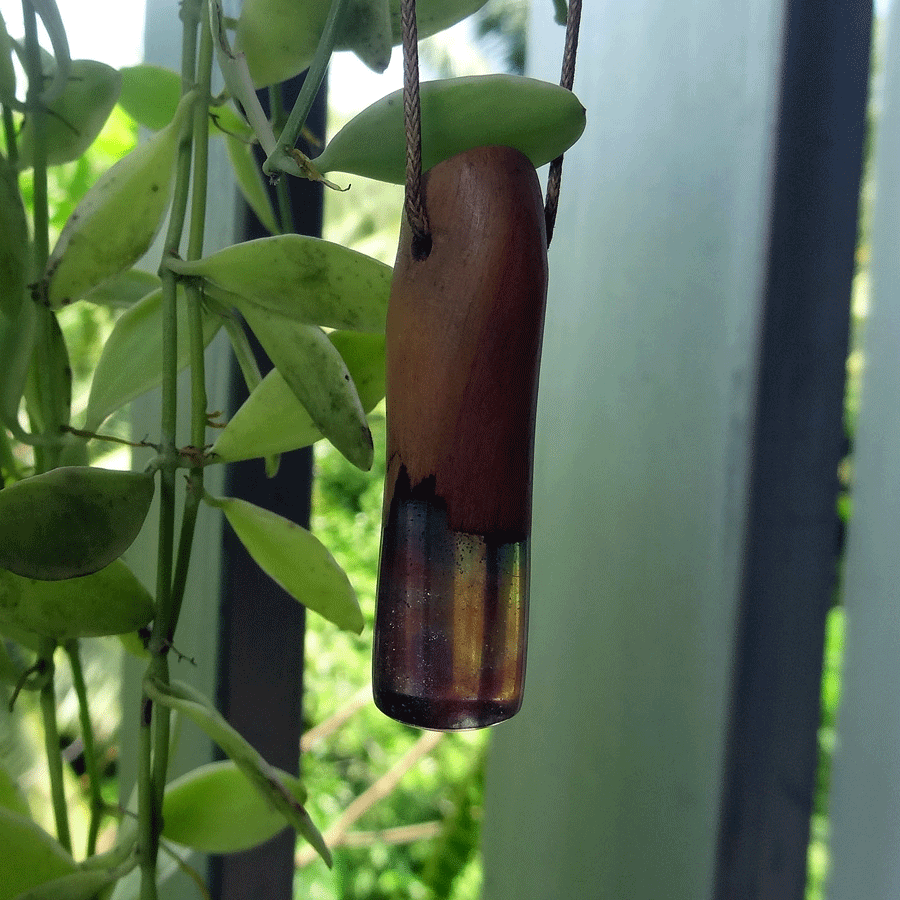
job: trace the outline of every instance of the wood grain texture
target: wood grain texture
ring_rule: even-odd
[[[414,259],[412,233],[407,223],[402,227],[387,321],[388,468],[384,511],[389,510],[398,475],[405,468],[413,493],[420,484],[446,509],[449,529],[503,542],[526,539],[530,527],[533,432],[547,281],[546,239],[541,192],[535,170],[525,156],[509,147],[484,147],[458,154],[425,174],[424,193],[431,229],[432,246],[425,260]]]

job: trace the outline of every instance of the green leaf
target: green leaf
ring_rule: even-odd
[[[124,649],[135,658],[147,661],[151,658],[150,654],[140,633],[136,632],[129,632],[118,635],[119,641]]]
[[[237,498],[214,498],[206,495],[207,502],[221,509],[238,537],[256,563],[289,594],[307,607],[343,629],[359,634],[363,630],[364,621],[354,590],[347,576],[324,545],[309,531],[277,514]]]
[[[229,294],[227,299],[243,313],[248,306],[268,311],[303,324],[379,333],[384,332],[392,272],[391,268],[370,257],[329,241],[295,234],[284,234],[235,244],[197,261],[171,260],[169,266],[179,274],[203,277]]]
[[[192,92],[183,98],[170,125],[130,151],[103,174],[81,199],[64,226],[49,258],[43,275],[36,289],[42,301],[55,309],[78,300],[107,280],[115,278],[133,266],[148,249],[162,225],[171,197],[182,124],[193,108],[196,95]]]
[[[299,323],[245,304],[242,311],[249,326],[288,385],[306,409],[312,420],[333,445],[355,465],[364,470],[371,468],[374,455],[372,437],[353,381],[340,354],[320,328]]]
[[[22,577],[0,569],[0,629],[11,627],[54,639],[59,643],[74,638],[94,637],[129,633],[147,625],[154,617],[154,607],[151,595],[121,559],[92,574],[53,582]]]
[[[21,304],[14,317],[9,317],[0,310],[0,419],[9,427],[19,427],[18,414],[21,399],[25,390],[37,329],[37,306],[30,301]]]
[[[498,145],[513,147],[526,155],[537,168],[563,153],[579,138],[585,127],[585,110],[573,93],[555,84],[513,75],[486,75],[425,82],[421,83],[422,166],[426,170],[457,154],[479,146]],[[312,164],[321,173],[341,171],[401,185],[405,178],[406,145],[401,90],[388,95],[362,111],[338,132]]]
[[[13,900],[21,894],[46,882],[76,871],[76,865],[70,854],[65,851],[59,843],[31,820],[8,809],[0,807],[0,872],[4,873],[0,881],[0,900]]]
[[[158,276],[133,268],[102,284],[85,295],[83,299],[88,302],[101,306],[118,309],[126,309],[132,306],[140,299],[160,288],[160,280]]]
[[[80,59],[72,62],[71,71],[62,94],[49,105],[45,123],[46,131],[47,163],[51,165],[63,164],[80,158],[100,133],[118,99],[122,75],[115,69],[99,61]],[[19,138],[20,167],[24,168],[32,165],[34,135],[32,118],[27,116]]]
[[[0,234],[3,238],[0,242],[0,314],[12,320],[18,316],[23,302],[30,263],[29,231],[23,201],[19,190],[17,176],[5,157],[0,154]]]
[[[97,572],[119,557],[131,545],[141,528],[154,494],[154,479],[152,474],[87,467],[62,467],[18,482],[0,491],[0,566],[26,578],[49,580],[69,579]],[[11,607],[17,603],[17,587],[4,583],[4,597],[0,604]]]
[[[85,429],[95,432],[107,417],[130,401],[161,383],[162,333],[162,290],[155,290],[121,314],[108,339],[94,373],[86,414]],[[186,303],[180,295],[177,303],[178,331],[177,357],[179,370],[190,364],[190,354]],[[221,326],[220,316],[203,311],[203,328],[204,344],[209,344]]]
[[[154,701],[179,712],[192,721],[228,755],[266,802],[271,803],[303,837],[307,839],[330,867],[332,863],[331,855],[320,833],[290,786],[282,781],[282,772],[265,761],[257,751],[221,715],[202,694],[189,685],[175,681],[165,685],[152,677],[144,680],[145,693]]]
[[[337,45],[349,47],[353,50],[360,60],[375,72],[382,73],[389,65],[392,53],[393,37],[391,22],[390,0],[352,0],[339,25]]]
[[[39,656],[41,649],[41,643],[42,639],[37,635],[8,625],[0,625],[0,636],[17,643],[27,650]]]
[[[192,770],[166,787],[163,805],[163,837],[202,852],[220,854],[237,852],[251,848],[270,839],[290,825],[287,819],[260,793],[232,759],[208,764]],[[301,803],[306,801],[306,793],[299,779],[276,769],[277,776],[286,789]]]
[[[230,135],[242,139],[249,144],[255,140],[253,129],[244,118],[228,105],[212,105],[209,111],[211,130],[211,134],[220,135]]]
[[[99,892],[115,883],[120,878],[120,873],[116,871],[94,870],[79,870],[45,882],[18,895],[14,900],[95,900]]]
[[[238,137],[223,133],[227,151],[238,186],[248,204],[264,227],[272,234],[277,234],[280,230],[276,221],[270,198],[264,183],[261,170],[255,158],[252,145]]]
[[[151,130],[159,131],[172,121],[181,98],[182,90],[181,78],[176,72],[162,67],[149,64],[141,64],[120,69],[122,78],[119,105],[139,124]]]
[[[325,25],[331,0],[244,0],[237,28],[236,49],[245,54],[255,87],[260,88],[289,79],[309,66]],[[337,50],[353,50],[367,64],[382,72],[390,57],[390,44],[396,45],[401,42],[400,0],[389,0],[390,34],[385,34],[383,0],[350,0],[338,29],[336,44]],[[419,40],[459,22],[484,5],[485,0],[417,0],[416,13]]]
[[[287,452],[313,443],[322,437],[322,432],[316,427],[308,413],[277,369],[272,369],[237,411],[221,432],[210,452],[224,463]],[[332,332],[328,336],[340,353],[355,384],[363,410],[368,414],[385,395],[385,341],[383,336],[350,332]]]
[[[17,783],[4,768],[0,765],[0,808],[5,809],[26,819],[31,819],[30,809],[24,796]]]
[[[9,655],[3,636],[2,630],[0,632],[0,682],[12,686],[17,684],[21,674],[21,670],[13,661]],[[4,774],[0,766],[0,807],[9,805],[5,800],[7,795],[4,789]]]

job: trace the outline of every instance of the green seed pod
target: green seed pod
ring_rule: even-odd
[[[245,54],[254,85],[259,88],[289,79],[307,68],[313,57],[328,15],[331,0],[245,0],[237,26],[236,49]],[[389,46],[401,43],[400,16],[400,0],[390,0],[390,38],[385,33],[383,6],[370,0],[350,0],[338,32],[336,49],[353,50],[366,64],[382,72],[390,59]],[[487,0],[417,0],[418,38],[425,38],[462,20],[484,5]]]
[[[0,566],[24,577],[50,581],[77,577],[97,572],[118,558],[134,541],[144,521],[154,494],[153,474],[85,467],[65,467],[29,478],[0,491]]]
[[[55,309],[79,299],[101,284],[128,269],[146,252],[159,230],[169,204],[174,172],[174,160],[183,120],[193,103],[193,95],[188,95],[182,101],[172,123],[135,149],[106,172],[82,199],[68,220],[51,255],[39,289],[40,299]]]
[[[235,533],[256,563],[290,595],[344,630],[361,633],[364,623],[355,592],[347,576],[324,545],[310,532],[286,518],[237,498],[216,498],[206,495],[206,502],[221,509]]]
[[[247,304],[305,324],[377,333],[384,332],[392,269],[372,258],[337,244],[312,237],[286,234],[235,244],[197,261],[170,260],[169,266],[180,274],[199,275],[233,295],[231,301],[241,312]]]
[[[24,297],[30,262],[29,234],[25,211],[15,172],[6,159],[0,154],[0,233],[3,237],[0,243],[0,313],[13,320],[18,314]]]
[[[0,806],[0,870],[3,874],[0,884],[0,900],[12,900],[27,891],[44,883],[76,871],[76,863],[60,844],[30,819]]]
[[[122,79],[119,71],[101,62],[81,59],[74,61],[64,90],[60,96],[48,106],[46,120],[47,164],[54,165],[69,162],[80,158],[101,131],[118,99]],[[32,165],[34,133],[31,118],[27,117],[20,134],[19,147],[20,166],[25,169]]]
[[[204,764],[167,785],[163,805],[163,837],[176,843],[206,853],[225,854],[249,849],[268,840],[289,826],[287,819],[266,800],[232,760]],[[287,790],[302,804],[306,798],[306,793],[299,779],[279,770],[271,770],[270,774],[278,777]]]
[[[277,369],[272,369],[254,390],[230,420],[209,453],[224,462],[231,462],[287,452],[309,445],[322,438],[322,434]],[[340,353],[355,384],[364,412],[368,414],[385,395],[385,340],[383,336],[350,332],[332,332],[328,336]]]
[[[367,470],[371,467],[374,455],[373,441],[357,392],[343,359],[319,326],[304,325],[269,312],[246,305],[242,311],[247,323],[286,382],[309,413],[317,427],[348,460],[361,469]]]
[[[421,86],[422,161],[425,171],[459,153],[481,146],[509,146],[525,154],[536,168],[563,153],[577,141],[585,128],[585,110],[573,93],[555,84],[513,75],[487,75],[423,82]],[[339,131],[313,163],[320,173],[341,171],[397,184],[404,183],[406,152],[402,91],[397,91],[381,99],[358,114]]]
[[[62,643],[70,639],[124,634],[145,626],[152,620],[154,612],[153,601],[148,591],[121,560],[116,560],[99,571],[89,575],[56,581],[45,581],[23,577],[0,569],[0,631],[5,627],[18,628]]]

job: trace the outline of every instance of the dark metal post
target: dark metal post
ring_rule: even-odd
[[[837,469],[844,445],[843,404],[849,315],[865,125],[872,13],[871,0],[788,0],[770,225],[747,536],[714,896],[719,900],[800,900],[805,892],[807,847],[816,768],[824,626],[836,578],[838,523],[836,511]]]
[[[259,569],[226,525],[223,529],[223,567],[217,704],[229,721],[272,763],[294,774],[299,770],[299,737],[302,729],[302,678],[305,616],[303,608]],[[244,900],[251,897],[269,900],[288,900],[293,894],[295,834],[288,830],[254,850],[211,860],[211,894],[218,900]],[[277,477],[267,480],[261,459],[230,465],[226,480],[226,492],[274,511],[302,525],[309,525],[312,462],[310,448],[283,455]],[[289,185],[295,231],[319,237],[322,225],[322,185],[291,178]],[[248,396],[238,366],[232,361],[230,414]],[[326,106],[324,85],[307,122],[313,133],[324,134]],[[259,238],[267,233],[248,209],[241,239]],[[303,78],[284,85],[284,106],[290,110]],[[258,346],[254,346],[263,372],[271,368]]]

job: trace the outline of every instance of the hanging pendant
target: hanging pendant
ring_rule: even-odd
[[[424,175],[423,192],[430,228],[431,247],[422,247],[405,222],[401,233],[387,320],[387,469],[373,664],[374,698],[379,709],[401,722],[429,729],[449,730],[484,727],[512,717],[521,706],[526,655],[533,432],[547,280],[546,232],[540,186],[531,162],[515,149],[494,146],[467,151],[440,164]]]

